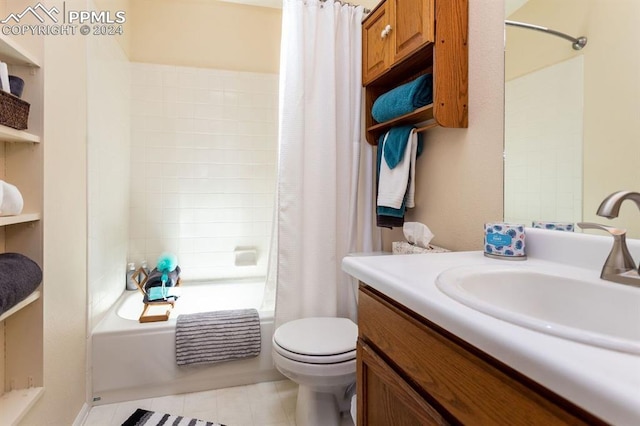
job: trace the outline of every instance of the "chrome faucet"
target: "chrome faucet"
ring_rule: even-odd
[[[626,242],[626,230],[588,222],[581,222],[577,224],[583,229],[600,229],[608,232],[614,237],[614,243],[610,253],[602,269],[600,277],[605,280],[613,281],[618,283],[640,287],[640,272],[636,267],[635,263],[628,249]],[[640,193],[629,191],[619,191],[611,194],[602,201],[597,211],[597,215],[611,219],[618,217],[620,207],[623,201],[629,199],[635,202],[640,210]]]

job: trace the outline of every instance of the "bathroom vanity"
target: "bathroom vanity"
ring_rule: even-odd
[[[358,390],[358,425],[499,424],[606,424],[627,425],[640,424],[640,355],[591,345],[523,327],[481,312],[451,298],[435,285],[442,272],[466,266],[486,268],[511,268],[515,270],[560,271],[580,279],[594,275],[598,282],[599,267],[607,256],[611,242],[608,238],[527,229],[529,260],[517,263],[487,258],[480,252],[376,256],[348,256],[343,261],[343,269],[361,282],[359,291]],[[574,251],[558,262],[557,256]],[[638,255],[638,246],[630,249]],[[595,308],[593,316],[600,314]],[[640,327],[640,323],[629,326]]]

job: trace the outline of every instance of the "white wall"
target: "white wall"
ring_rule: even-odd
[[[582,151],[583,129],[583,56],[573,58],[512,80],[505,84],[505,141],[505,196],[505,220],[531,226],[531,220],[578,222],[582,220]]]
[[[130,84],[129,61],[115,37],[87,37],[88,131],[87,139],[88,201],[88,276],[90,329],[94,327],[102,316],[124,290],[129,233],[128,225],[129,209],[130,115]]]
[[[266,275],[274,196],[277,149],[277,75],[135,63],[132,67],[132,106],[131,205],[129,255],[131,261],[147,260],[152,268],[162,251],[176,252],[185,279],[193,279]],[[256,246],[259,254],[258,266],[235,267],[233,251],[237,246]]]

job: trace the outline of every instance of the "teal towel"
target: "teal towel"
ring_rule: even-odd
[[[372,117],[379,123],[388,121],[413,111],[432,102],[432,87],[433,81],[432,74],[425,74],[410,82],[399,86],[383,94],[376,99],[372,108]]]
[[[408,139],[412,130],[415,127],[412,125],[401,126],[393,127],[388,131],[386,140],[383,147],[384,157],[386,163],[390,169],[395,168],[398,164],[404,158],[407,147]]]

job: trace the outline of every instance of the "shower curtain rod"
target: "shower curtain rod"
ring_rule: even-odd
[[[583,36],[576,38],[570,36],[561,32],[555,30],[540,26],[516,21],[505,20],[505,25],[513,26],[518,27],[534,30],[547,33],[563,38],[572,42],[572,46],[574,50],[581,50],[587,43],[587,38]]]
[[[343,5],[344,5],[357,7],[358,5],[350,3],[345,1],[339,0],[335,0],[333,1]],[[370,13],[370,11],[368,8],[364,8],[363,12],[366,14]],[[321,3],[323,3],[327,1],[328,0],[320,0]]]

